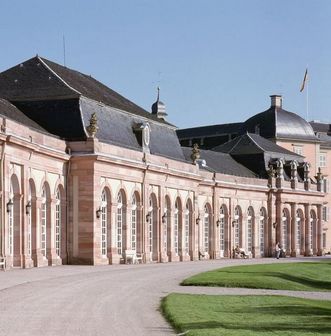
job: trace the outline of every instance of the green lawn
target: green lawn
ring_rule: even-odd
[[[181,285],[209,286],[232,287],[259,288],[265,289],[288,290],[319,291],[331,291],[331,261],[326,262],[313,262],[291,263],[268,264],[258,265],[251,265],[227,267],[212,271],[198,274],[183,281]]]
[[[230,336],[281,335],[279,336],[295,335],[306,336],[331,335],[331,301],[324,301],[310,300],[290,297],[278,296],[215,296],[203,295],[171,294],[163,299],[161,307],[164,315],[176,330],[178,332],[190,331],[184,335],[219,336],[223,335]]]

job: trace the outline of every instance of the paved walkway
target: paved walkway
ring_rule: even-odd
[[[182,292],[216,294],[275,294],[273,293],[331,300],[330,293],[313,293],[240,289],[195,287],[181,287],[177,284],[183,279],[196,273],[230,265],[298,261],[298,259],[276,260],[272,259],[230,260],[225,259],[208,261],[144,265],[119,265],[95,267],[91,266],[68,266],[0,272],[0,336],[18,335],[87,336],[105,335],[110,336],[124,336],[175,335],[158,310],[161,298],[172,292]],[[313,261],[313,258],[301,260]]]

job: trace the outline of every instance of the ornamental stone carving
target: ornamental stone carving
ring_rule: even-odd
[[[95,111],[91,116],[90,121],[88,122],[90,122],[89,126],[86,127],[86,129],[88,133],[89,137],[90,137],[94,138],[99,128],[97,125],[97,119]]]
[[[191,157],[192,160],[195,165],[196,161],[200,159],[200,151],[199,147],[197,143],[196,142],[193,146]]]
[[[296,160],[292,160],[294,161],[291,161],[290,168],[291,166],[291,178],[292,180],[296,180],[297,178],[297,170],[298,164]]]
[[[276,165],[277,163],[277,178],[282,179],[284,179],[284,163],[283,159],[278,159]]]

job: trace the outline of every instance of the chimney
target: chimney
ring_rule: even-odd
[[[271,107],[282,108],[282,96],[280,95],[270,95],[271,101]]]

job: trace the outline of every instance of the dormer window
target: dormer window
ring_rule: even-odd
[[[142,147],[143,151],[148,153],[150,152],[149,148],[150,142],[150,127],[149,123],[138,123],[133,126],[133,130],[137,138],[139,145]]]

